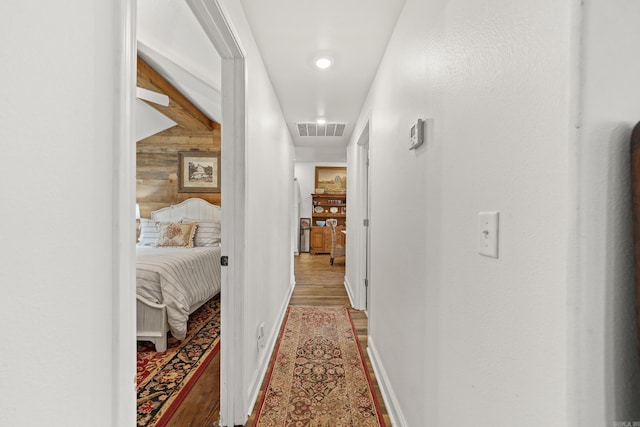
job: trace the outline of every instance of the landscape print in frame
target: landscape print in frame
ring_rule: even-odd
[[[342,166],[316,166],[315,171],[315,188],[324,190],[325,193],[330,193],[339,194],[346,193],[347,177],[346,167]]]
[[[179,152],[178,165],[178,191],[184,193],[220,193],[220,181],[221,173],[220,152],[210,152],[191,151],[187,152]]]

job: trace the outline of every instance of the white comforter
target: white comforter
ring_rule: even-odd
[[[221,286],[220,247],[177,248],[137,246],[137,294],[153,302],[167,305],[167,310],[169,327],[172,335],[178,339],[183,339],[186,333],[188,317],[194,310],[219,292]]]

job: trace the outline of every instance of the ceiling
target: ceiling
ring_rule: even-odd
[[[405,0],[240,0],[266,67],[296,148],[296,159],[303,161],[326,161],[344,152],[378,66]],[[220,121],[220,58],[185,2],[181,0],[138,0],[138,47],[140,56],[168,80],[213,120]],[[322,117],[329,123],[346,124],[342,136],[299,136],[297,122],[314,122]],[[312,61],[321,54],[329,56],[334,60],[333,66],[324,70],[316,68]]]

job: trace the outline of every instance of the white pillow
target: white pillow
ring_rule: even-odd
[[[198,247],[209,246],[219,246],[221,241],[221,223],[217,220],[204,220],[189,218],[182,218],[182,223],[193,223],[197,224],[196,234],[194,240],[194,246]]]
[[[140,246],[156,246],[159,236],[159,230],[158,223],[155,221],[150,219],[142,218],[140,221],[140,233],[138,242]]]

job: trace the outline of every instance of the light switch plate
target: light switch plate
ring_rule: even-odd
[[[418,119],[410,126],[410,135],[409,150],[415,149],[419,146],[424,142],[424,138],[425,122],[423,119]]]
[[[498,240],[499,212],[479,212],[479,231],[478,229],[479,237],[479,253],[482,255],[495,258],[498,258]]]

